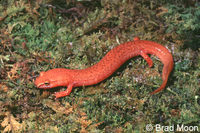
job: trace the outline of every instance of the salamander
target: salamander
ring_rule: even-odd
[[[156,56],[161,60],[164,65],[162,73],[162,78],[163,82],[159,88],[149,94],[153,94],[159,92],[164,89],[167,83],[169,75],[173,68],[174,64],[172,54],[163,46],[157,43],[151,41],[145,40],[140,40],[140,38],[135,36],[134,41],[132,41],[123,43],[117,46],[108,52],[99,62],[92,66],[88,68],[80,70],[76,69],[71,69],[57,68],[46,71],[46,72],[42,71],[39,76],[35,81],[35,85],[39,88],[44,89],[48,89],[60,86],[67,86],[67,90],[60,92],[55,93],[56,98],[63,97],[69,95],[74,87],[93,85],[98,83],[102,81],[107,78],[114,72],[125,62],[129,59],[133,57],[141,55],[147,62],[149,67],[153,67],[153,62],[149,56],[146,54],[152,54]]]

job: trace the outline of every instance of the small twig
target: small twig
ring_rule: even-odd
[[[51,7],[55,9],[56,7],[51,5],[43,4],[42,5],[42,6],[49,7]]]

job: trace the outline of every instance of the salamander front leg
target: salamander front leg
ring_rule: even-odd
[[[70,95],[71,92],[73,87],[73,84],[72,84],[68,85],[68,86],[67,90],[61,92],[57,92],[54,94],[52,94],[56,96],[55,100],[56,99],[62,97],[64,97]]]

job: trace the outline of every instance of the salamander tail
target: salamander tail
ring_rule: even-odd
[[[165,64],[163,70],[162,75],[163,83],[162,84],[159,88],[149,94],[154,94],[159,92],[164,89],[167,83],[169,75],[173,68],[173,60],[171,61],[166,65]]]

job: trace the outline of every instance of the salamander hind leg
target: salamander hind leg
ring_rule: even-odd
[[[139,41],[141,39],[139,37],[135,37],[134,40],[135,41]]]
[[[147,67],[152,67],[153,65],[153,60],[152,62],[151,58],[144,52],[142,50],[140,55],[145,59],[149,66]]]

